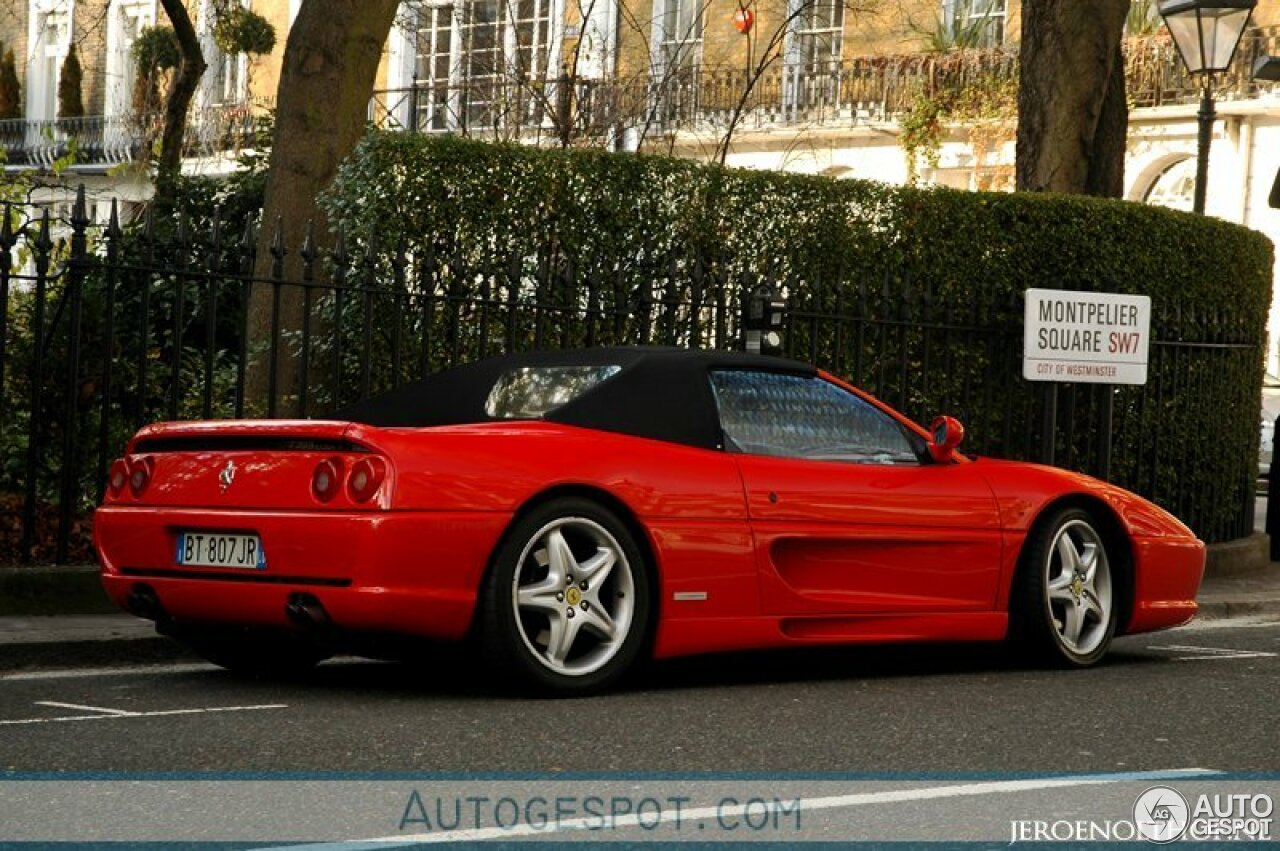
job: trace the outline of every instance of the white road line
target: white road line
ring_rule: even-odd
[[[123,718],[142,718],[227,712],[281,709],[289,708],[284,704],[266,704],[258,705],[209,707],[142,712],[131,712],[122,714],[104,715],[103,714],[4,720],[0,720],[0,725],[18,725],[116,719]]]
[[[36,701],[35,704],[38,705],[103,713],[107,715],[134,715],[135,713],[130,711],[92,706],[50,701]]]
[[[1280,654],[1270,652],[1208,647],[1189,645],[1149,645],[1148,650],[1164,651],[1183,654],[1194,654],[1176,656],[1173,661],[1235,660],[1239,659],[1275,657]]]
[[[69,679],[118,676],[164,674],[202,672],[222,670],[211,664],[205,663],[184,663],[167,665],[143,666],[128,668],[96,668],[17,672],[0,675],[0,683],[22,681]]]
[[[1178,779],[1219,774],[1216,770],[1191,768],[1103,775],[1087,775],[1021,780],[995,781],[802,799],[804,812],[960,797],[965,797],[1117,783]],[[599,824],[596,818],[581,818],[538,828],[528,824],[504,828],[499,827],[455,830],[445,833],[386,836],[366,839],[288,846],[293,851],[354,851],[367,848],[382,849],[416,845],[514,839],[523,836],[542,836],[562,831],[584,830]],[[660,818],[639,814],[611,819],[610,824],[615,827],[655,826],[659,823],[679,820],[700,821],[716,818],[724,814],[723,807],[704,807],[678,812],[663,812]]]

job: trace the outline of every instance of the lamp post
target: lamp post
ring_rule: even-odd
[[[1213,126],[1216,118],[1214,92],[1216,76],[1225,73],[1231,63],[1257,0],[1166,0],[1159,5],[1159,10],[1189,73],[1200,79],[1201,101],[1198,114],[1199,128],[1194,206],[1194,211],[1203,214],[1205,210],[1208,165]]]

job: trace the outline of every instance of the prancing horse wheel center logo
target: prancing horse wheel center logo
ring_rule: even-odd
[[[582,596],[578,588],[574,587],[570,587],[566,592],[566,600],[570,606],[576,606],[581,602]]]

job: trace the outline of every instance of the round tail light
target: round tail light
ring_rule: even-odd
[[[130,478],[130,473],[126,462],[122,459],[116,459],[111,466],[108,479],[108,485],[110,492],[113,496],[118,496],[129,482]]]
[[[373,497],[384,480],[386,471],[385,464],[380,458],[363,458],[354,464],[347,478],[347,484],[350,497],[353,502],[360,503],[366,502]]]
[[[129,475],[129,486],[134,496],[140,496],[150,483],[155,462],[148,456],[140,459],[136,459],[133,464],[128,465]]]
[[[339,490],[341,483],[341,460],[336,458],[322,460],[313,471],[312,490],[316,498],[322,502],[329,502]]]

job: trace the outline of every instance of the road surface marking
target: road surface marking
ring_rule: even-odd
[[[17,725],[115,719],[124,718],[141,718],[228,712],[267,710],[289,708],[284,704],[264,704],[256,705],[209,707],[139,712],[129,712],[107,715],[99,714],[4,720],[0,720],[0,725]]]
[[[87,678],[96,677],[204,672],[221,670],[215,666],[207,663],[183,663],[177,664],[151,666],[73,669],[38,671],[31,671],[0,674],[0,682]]]
[[[1189,768],[1163,771],[1081,775],[1047,778],[973,783],[803,799],[804,812],[960,797],[965,797],[1117,783],[1180,779],[1219,774],[1216,770]],[[271,846],[277,848],[286,847],[296,851],[358,851],[430,844],[512,839],[521,836],[540,836],[563,831],[587,830],[598,821],[587,817],[536,827],[526,824],[505,828],[499,827],[455,830],[444,833],[403,835],[290,846]],[[670,813],[664,812],[657,819],[651,814],[622,815],[610,822],[613,828],[642,826],[650,830],[659,823],[686,820],[697,822],[716,818],[724,814],[723,807],[710,806]]]
[[[1147,648],[1151,650],[1194,655],[1178,655],[1174,657],[1174,661],[1233,660],[1238,659],[1275,657],[1280,654],[1270,652],[1207,647],[1190,645],[1154,645]]]
[[[92,706],[50,701],[35,701],[36,705],[48,706],[53,707],[103,713],[107,715],[134,715],[135,713],[130,711]]]

